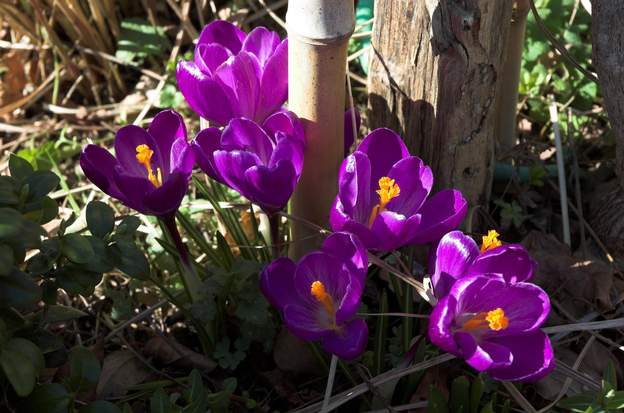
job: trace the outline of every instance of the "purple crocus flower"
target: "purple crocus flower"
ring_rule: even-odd
[[[268,213],[275,212],[283,208],[291,197],[302,170],[304,157],[304,142],[303,127],[299,119],[292,112],[282,111],[271,115],[261,126],[250,120],[243,118],[234,118],[222,131],[216,128],[207,128],[198,133],[192,144],[199,165],[210,177],[231,187],[253,202],[258,204]]]
[[[467,202],[458,190],[444,190],[427,199],[433,184],[433,176],[430,168],[417,157],[411,156],[399,135],[388,129],[383,128],[374,130],[361,142],[356,151],[344,160],[339,173],[338,194],[330,212],[330,221],[333,231],[347,231],[358,235],[366,247],[373,250],[388,251],[410,244],[424,243],[438,240],[448,231],[457,227],[467,213]]]
[[[107,194],[119,200],[128,207],[147,215],[163,216],[171,214],[177,210],[187,190],[195,158],[187,139],[186,128],[180,115],[172,110],[165,110],[156,115],[147,131],[135,125],[123,126],[117,133],[115,139],[115,157],[104,148],[91,144],[86,146],[81,153],[80,164],[87,178]]]
[[[465,359],[468,364],[477,370],[486,372],[495,379],[506,381],[536,381],[548,374],[554,367],[554,359],[553,350],[548,336],[539,329],[550,311],[550,302],[547,294],[534,284],[522,282],[508,283],[501,274],[483,274],[463,277],[455,282],[446,296],[439,300],[430,316],[428,334],[431,341],[442,349]]]
[[[473,239],[459,231],[453,231],[446,234],[439,242],[431,259],[430,267],[435,296],[439,298],[447,295],[455,281],[467,276],[492,273],[499,274],[509,283],[522,282],[530,280],[536,268],[536,263],[529,255],[522,245],[516,244],[503,245],[498,239],[499,234],[492,229],[484,238],[480,249]]]
[[[287,258],[279,258],[266,267],[260,276],[260,288],[270,303],[282,313],[287,327],[292,333],[303,340],[314,341],[320,340],[322,346],[326,351],[344,359],[351,360],[361,355],[366,346],[368,338],[368,329],[364,320],[355,316],[360,303],[366,276],[368,263],[366,251],[355,235],[344,233],[334,233],[325,240],[321,250],[309,253],[296,263]]]
[[[203,30],[198,40],[193,61],[179,61],[176,73],[179,88],[191,108],[202,117],[219,126],[226,125],[232,118],[243,117],[262,123],[269,115],[279,110],[287,98],[287,69],[288,63],[287,40],[280,41],[279,36],[263,27],[257,27],[247,35],[229,22],[218,20],[207,25]]]

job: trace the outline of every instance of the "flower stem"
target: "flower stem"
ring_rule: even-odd
[[[326,388],[322,406],[321,413],[325,413],[329,403],[331,397],[335,376],[338,359],[337,355],[332,355]]]
[[[280,254],[280,235],[279,231],[280,217],[279,213],[267,213],[269,221],[270,230],[271,238],[271,247],[273,259],[279,258]]]
[[[187,249],[182,240],[175,221],[175,214],[169,214],[161,218],[170,236],[171,237],[178,252],[183,269],[182,280],[191,302],[196,302],[201,298],[202,282],[194,267],[194,263]]]

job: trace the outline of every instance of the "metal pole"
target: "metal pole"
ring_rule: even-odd
[[[290,0],[286,17],[289,42],[289,109],[298,115],[303,121],[306,139],[305,163],[301,177],[292,199],[292,214],[302,219],[324,227],[328,226],[329,210],[337,192],[337,175],[344,153],[343,144],[346,64],[348,40],[355,26],[354,5],[352,0]],[[321,239],[317,231],[300,222],[293,222],[291,256],[297,258],[319,246]]]

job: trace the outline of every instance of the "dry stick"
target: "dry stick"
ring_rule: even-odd
[[[534,14],[535,21],[538,27],[549,40],[553,47],[574,66],[591,81],[598,83],[598,79],[596,75],[586,69],[578,63],[565,47],[565,46],[560,43],[545,25],[539,14],[535,5],[534,0],[529,0],[530,5],[533,16]]]
[[[120,65],[127,66],[136,70],[140,71],[142,74],[160,81],[164,77],[148,69],[143,69],[137,64],[124,61],[114,56],[107,53],[95,50],[75,44],[75,48],[87,54],[93,55]]]
[[[332,393],[338,359],[337,355],[332,355],[329,372],[328,373],[328,378],[322,406],[321,413],[326,413],[330,398]]]
[[[194,27],[188,18],[188,13],[190,6],[190,0],[188,0],[182,5],[182,9],[179,8],[173,0],[167,0],[167,3],[181,21],[182,25],[192,39],[195,39],[199,37],[199,33]]]
[[[573,158],[573,163],[575,187],[575,196],[576,206],[579,212],[580,218],[584,217],[583,211],[580,180],[580,171],[574,138],[572,131],[572,110],[568,107],[567,114],[568,144],[571,150]],[[580,240],[581,248],[584,258],[588,256],[586,241],[585,225],[581,224],[580,227]]]
[[[258,19],[269,13],[270,10],[272,12],[279,9],[287,4],[289,0],[280,0],[267,7],[264,7],[260,10],[256,12],[244,20],[244,24],[249,24]]]
[[[264,8],[269,16],[273,18],[273,20],[277,22],[284,30],[287,30],[286,23],[275,13],[273,11],[266,3],[265,0],[257,0]]]
[[[564,243],[569,247],[571,247],[571,240],[569,216],[568,209],[566,180],[561,137],[558,119],[558,111],[552,95],[549,100],[551,101],[549,109],[550,113],[550,119],[552,123],[556,149],[556,160],[557,164],[560,198]]]
[[[589,322],[584,322],[548,327],[542,329],[545,333],[550,334],[565,332],[582,331],[595,330],[615,328],[620,328],[624,327],[624,318],[617,318],[617,319]]]
[[[104,343],[121,332],[127,327],[132,324],[142,320],[149,316],[149,315],[169,302],[166,298],[149,307],[133,317],[114,328],[109,334],[104,337]]]
[[[326,411],[328,412],[332,411],[351,400],[367,392],[370,385],[375,386],[380,386],[386,383],[403,377],[410,374],[427,369],[446,362],[455,358],[452,354],[446,353],[408,367],[404,367],[394,368],[373,378],[368,383],[362,383],[337,395],[332,397]],[[295,411],[298,413],[315,413],[320,410],[322,403],[320,402]]]
[[[503,384],[510,394],[518,404],[522,407],[525,412],[533,413],[537,413],[537,411],[515,386],[511,382],[504,381]]]
[[[36,101],[46,93],[53,86],[53,82],[57,74],[53,72],[32,92],[28,95],[24,97],[6,105],[0,108],[0,116],[10,113],[19,108],[28,104],[29,105]],[[65,71],[61,69],[60,76],[64,76]]]
[[[555,407],[558,402],[564,397],[573,381],[571,377],[566,377],[564,384],[561,389],[556,398],[547,406],[539,411],[538,413],[544,413]],[[578,370],[589,349],[597,337],[591,336],[577,358],[572,368],[574,371]]]

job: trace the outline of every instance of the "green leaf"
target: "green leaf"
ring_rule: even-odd
[[[448,404],[446,398],[439,390],[432,386],[431,386],[429,390],[428,405],[428,413],[448,413],[449,411]]]
[[[16,393],[21,397],[27,397],[33,390],[39,373],[44,367],[44,360],[43,355],[38,347],[33,343],[27,340],[20,338],[13,338],[4,345],[0,354],[0,364],[6,377],[13,387]]]
[[[8,206],[6,205],[14,206],[18,204],[20,200],[18,194],[17,195],[19,184],[14,178],[6,176],[0,176],[0,206]]]
[[[450,411],[458,413],[462,412],[467,413],[470,405],[470,382],[465,376],[461,376],[454,379],[452,383],[451,392],[451,396]]]
[[[9,169],[12,177],[19,180],[23,180],[29,177],[34,171],[32,165],[26,160],[18,156],[11,154],[9,160]]]
[[[115,219],[114,212],[109,206],[102,202],[98,201],[93,201],[88,204],[86,210],[86,219],[89,230],[95,237],[103,238],[112,232],[114,228]]]
[[[150,413],[170,413],[173,411],[173,407],[169,398],[162,388],[158,388],[154,393],[150,399]]]
[[[136,18],[131,18],[121,21],[121,30],[118,39],[116,57],[128,63],[140,63],[146,56],[160,56],[169,44],[169,42],[162,27],[154,27],[147,20]]]
[[[44,240],[41,246],[39,253],[27,261],[26,270],[33,275],[41,275],[51,270],[54,264],[60,255],[60,241],[56,238]]]
[[[13,209],[7,208],[0,208],[0,240],[4,240],[12,238],[16,236],[20,235],[23,226],[22,223],[23,219],[21,214],[17,211]]]
[[[45,196],[27,204],[23,208],[24,217],[29,220],[38,224],[42,225],[57,217],[58,213],[58,203],[48,196]]]
[[[86,316],[87,314],[75,308],[61,305],[51,305],[47,307],[43,321],[47,323],[52,323],[77,319],[81,317]]]
[[[604,406],[605,408],[610,409],[619,410],[624,409],[624,391],[616,391],[609,397],[605,399]]]
[[[484,406],[480,413],[494,413],[494,412],[491,400],[486,406],[485,406]]]
[[[140,219],[135,216],[129,216],[122,219],[118,225],[113,238],[117,240],[118,239],[131,239],[134,235],[141,223]]]
[[[134,278],[141,280],[145,280],[149,278],[150,273],[149,264],[145,256],[142,251],[138,249],[132,241],[124,240],[118,240],[117,242],[111,245],[110,250],[115,260],[115,266],[125,273]]]
[[[5,276],[9,274],[13,270],[13,266],[15,262],[13,249],[8,245],[4,244],[0,244],[0,276]]]
[[[603,380],[608,383],[611,387],[611,389],[617,389],[617,376],[616,372],[615,367],[612,360],[610,358],[608,362],[608,363],[603,375]]]
[[[6,276],[0,278],[0,306],[5,308],[12,307],[20,309],[30,309],[42,298],[42,291],[30,276],[14,268],[11,273]]]
[[[28,200],[31,201],[41,198],[49,193],[59,185],[60,180],[58,176],[51,172],[47,171],[36,171],[24,180],[24,185],[28,185]]]
[[[208,400],[207,398],[208,394],[204,386],[201,375],[197,369],[193,369],[189,377],[191,384],[191,388],[189,392],[188,399],[189,405],[181,411],[185,413],[205,413],[208,408]]]
[[[71,398],[67,390],[62,384],[55,383],[38,386],[28,399],[26,403],[27,407],[25,411],[34,412],[57,413],[67,413],[71,402]]]
[[[60,269],[55,273],[57,282],[61,288],[65,289],[68,294],[73,295],[81,294],[84,295],[88,295],[92,294],[96,285],[102,280],[102,274],[100,273],[91,272],[87,270],[70,265]]]
[[[91,272],[100,273],[110,272],[114,267],[113,262],[115,258],[110,256],[108,248],[105,242],[101,239],[94,236],[88,236],[84,237],[89,241],[94,252],[93,258],[86,263],[79,266]]]
[[[595,403],[595,395],[590,393],[583,393],[565,398],[558,403],[557,406],[572,412],[584,412],[591,406]]]
[[[96,386],[101,372],[100,362],[92,351],[82,346],[77,346],[72,349],[69,355],[70,375],[67,381],[67,384],[70,389],[77,392],[86,390]]]
[[[121,410],[117,406],[110,402],[102,400],[99,400],[92,403],[87,406],[83,407],[79,410],[79,413],[121,413]]]
[[[61,251],[69,260],[75,263],[82,264],[87,263],[95,257],[95,253],[88,239],[84,236],[75,233],[66,235],[61,240]]]
[[[482,397],[484,392],[484,386],[481,374],[479,374],[473,381],[471,386],[470,393],[470,413],[478,413],[478,408]]]

